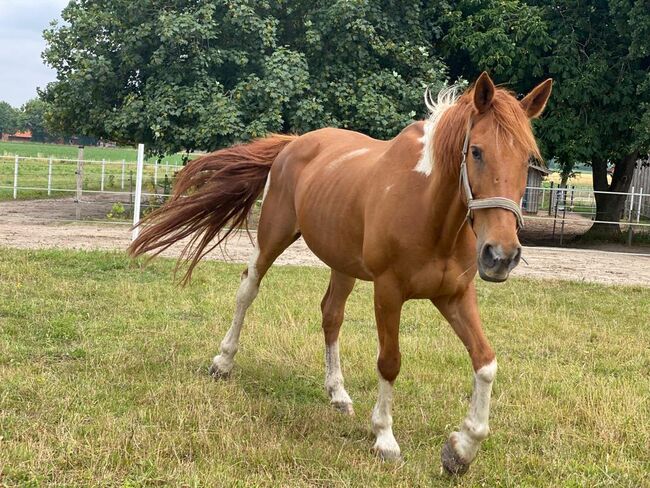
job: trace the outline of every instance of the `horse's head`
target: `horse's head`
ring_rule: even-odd
[[[471,210],[471,224],[477,237],[478,268],[481,278],[490,281],[504,281],[519,262],[521,255],[521,247],[517,234],[521,213],[519,205],[525,190],[530,157],[540,158],[529,120],[538,117],[543,110],[551,92],[552,80],[548,79],[539,85],[519,102],[508,90],[496,88],[488,75],[484,72],[478,79],[473,89],[469,92],[473,105],[465,137],[464,152],[465,167],[461,167],[461,191]]]

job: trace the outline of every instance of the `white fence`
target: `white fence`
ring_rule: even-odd
[[[144,147],[139,145],[137,161],[84,160],[82,152],[78,159],[39,158],[11,156],[0,156],[0,201],[27,199],[34,200],[34,207],[40,202],[48,206],[42,214],[36,216],[48,221],[48,209],[66,203],[70,209],[69,214],[57,215],[51,220],[66,221],[88,220],[131,225],[139,221],[142,201],[147,208],[159,206],[170,193],[174,174],[182,168],[178,161],[148,162],[144,161]],[[561,244],[568,226],[583,226],[585,231],[595,221],[596,207],[593,189],[587,188],[527,187],[525,200],[535,198],[534,213],[529,213],[524,217],[530,227],[541,226],[546,229],[552,238],[558,237]],[[622,227],[650,233],[650,221],[644,217],[642,209],[650,204],[650,188],[631,188],[629,193],[620,194],[626,196],[626,205],[621,220]],[[115,215],[115,205],[121,205],[125,212]],[[137,236],[138,228],[132,235]]]
[[[650,162],[646,161],[646,165],[642,166],[640,165],[636,167],[633,176],[631,185],[635,188],[642,189],[646,189],[646,191],[650,191],[650,165],[647,164]],[[647,218],[650,218],[650,199],[646,199],[642,202],[640,202],[640,215]]]
[[[144,200],[149,207],[156,206],[170,194],[173,176],[182,167],[178,161],[148,162],[144,161],[144,145],[138,147],[138,159],[134,161],[86,160],[81,150],[78,159],[7,156],[0,155],[0,216],[2,216],[2,206],[8,209],[7,200],[33,200],[35,209],[42,212],[42,220],[48,220],[48,207],[43,213],[43,205],[62,207],[66,205],[70,212],[68,218],[58,215],[52,220],[61,221],[84,220],[130,225],[138,221],[140,214],[140,203]],[[119,215],[107,218],[116,204],[125,211]],[[31,215],[35,218],[40,215]]]

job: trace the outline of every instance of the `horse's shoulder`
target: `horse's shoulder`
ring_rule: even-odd
[[[401,161],[409,164],[418,159],[422,149],[424,132],[424,121],[417,121],[407,126],[394,138],[390,141],[388,149],[386,152],[387,157],[394,160],[396,156]]]

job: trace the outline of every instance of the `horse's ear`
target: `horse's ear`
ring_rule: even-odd
[[[495,88],[494,84],[485,70],[479,77],[474,87],[474,104],[479,113],[485,113],[490,107],[494,96]]]
[[[553,80],[549,78],[537,86],[520,102],[523,109],[529,118],[536,118],[540,116],[544,109],[548,99],[551,93]]]

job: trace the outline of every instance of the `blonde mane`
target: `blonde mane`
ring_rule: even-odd
[[[424,130],[424,134],[421,140],[423,147],[422,154],[414,170],[429,176],[435,163],[435,155],[433,149],[433,138],[437,128],[438,124],[444,113],[456,103],[460,95],[462,89],[461,85],[456,84],[442,89],[434,100],[428,87],[425,91],[424,96],[424,102],[429,111],[429,116],[425,122]]]
[[[424,134],[421,141],[424,145],[422,155],[414,170],[429,176],[434,166],[446,173],[457,176],[460,165],[462,146],[464,141],[468,120],[477,113],[473,103],[474,90],[473,86],[459,96],[460,86],[454,85],[440,91],[435,101],[427,89],[425,93],[425,103],[430,112],[429,118],[425,121]],[[501,87],[496,87],[490,111],[494,115],[496,144],[505,143],[509,140],[529,153],[533,159],[543,160],[532,131],[530,121],[513,93]]]

